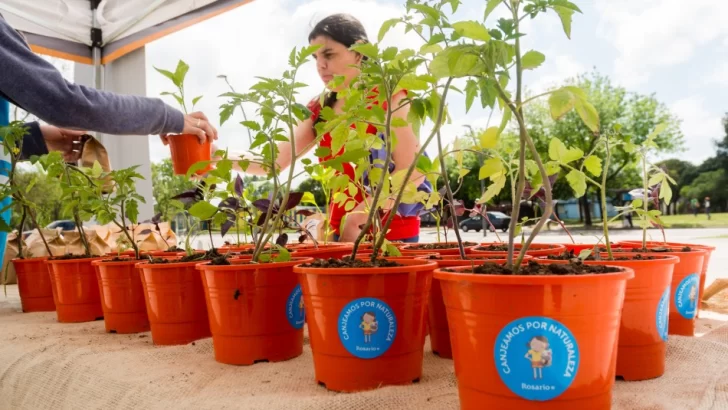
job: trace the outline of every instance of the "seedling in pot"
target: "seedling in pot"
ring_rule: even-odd
[[[185,114],[188,114],[186,99],[184,82],[190,66],[180,59],[174,72],[154,67],[155,70],[170,80],[177,90],[173,92],[165,91],[160,94],[164,96],[168,95],[173,97],[179,104]],[[190,111],[194,111],[195,106],[203,96],[196,96],[191,101],[192,105]]]

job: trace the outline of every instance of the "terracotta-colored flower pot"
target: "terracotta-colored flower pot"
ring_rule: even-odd
[[[144,297],[144,293],[139,270],[135,267],[139,261],[131,259],[124,261],[106,261],[102,260],[94,261],[93,264],[97,271],[102,307],[104,314],[106,332],[124,334],[147,332],[150,328]]]
[[[716,248],[712,246],[703,245],[686,243],[670,242],[662,242],[652,241],[648,242],[648,246],[664,246],[666,245],[676,247],[686,247],[684,246],[700,249],[704,249],[708,252],[705,255],[700,276],[700,284],[699,288],[700,290],[698,300],[698,305],[703,299],[703,294],[706,283],[707,272],[711,255]],[[634,245],[630,247],[642,247],[642,241],[623,241],[619,244],[630,245]]]
[[[668,255],[677,256],[680,260],[675,266],[671,285],[669,335],[694,336],[695,322],[699,312],[700,306],[699,294],[700,278],[704,263],[705,256],[710,252],[706,249],[694,246],[690,252],[682,252],[683,246],[668,246],[670,252],[659,252],[660,255]],[[638,246],[633,243],[619,243],[626,247],[641,247],[641,241]],[[664,247],[664,243],[653,247]]]
[[[201,275],[195,268],[200,262],[153,264],[142,262],[136,265],[140,271],[147,311],[151,327],[152,338],[155,345],[176,345],[187,344],[197,340],[211,336],[209,321]]]
[[[301,301],[301,289],[292,266],[310,261],[310,258],[293,258],[288,262],[278,262],[255,264],[242,260],[232,260],[232,265],[219,265],[200,264],[195,267],[201,272],[216,361],[223,363],[239,365],[250,365],[262,361],[285,361],[296,357],[302,354],[303,338],[304,312]]]
[[[626,293],[620,328],[616,375],[628,381],[648,380],[662,376],[665,370],[666,343],[668,336],[670,290],[674,267],[680,261],[679,257],[655,253],[638,254],[628,252],[624,253],[612,253],[615,258],[634,258],[638,255],[653,257],[655,259],[585,261],[584,264],[622,266],[634,270],[636,276],[627,282]],[[543,261],[542,263],[558,263],[559,261]],[[608,258],[607,254],[603,253],[602,258]]]
[[[396,259],[403,266],[380,268],[316,268],[297,266],[293,270],[298,273],[302,286],[315,369],[316,380],[330,390],[350,392],[374,389],[382,386],[408,384],[420,379],[422,372],[423,351],[424,347],[426,302],[431,282],[432,272],[437,265],[433,262],[414,259]]]
[[[441,282],[450,328],[455,369],[462,409],[511,409],[590,410],[609,409],[611,405],[611,392],[614,382],[619,324],[627,280],[635,274],[629,269],[616,273],[593,275],[551,275],[535,276],[467,274],[471,267],[454,267],[457,273],[435,270],[435,278]]]
[[[588,249],[593,251],[596,244],[581,244],[565,243],[562,244],[567,252],[573,252],[577,255],[583,250]],[[600,243],[599,248],[603,250],[606,249],[604,245]],[[616,245],[612,245],[612,248],[616,248]]]
[[[565,246],[560,244],[542,244],[532,243],[525,254],[535,257],[554,255],[560,255],[566,250]],[[499,250],[494,251],[482,249],[492,245],[506,245],[504,244],[500,244],[484,243],[472,248],[472,252],[474,255],[487,254],[503,255],[505,251]],[[519,243],[514,246],[515,251],[513,252],[517,255],[521,248],[521,244]],[[506,250],[504,254],[508,254]]]
[[[456,242],[448,242],[446,243],[440,243],[428,244],[424,243],[414,244],[406,244],[398,248],[403,252],[406,252],[410,254],[414,254],[418,253],[424,255],[426,254],[437,253],[441,255],[459,255],[459,249]],[[447,245],[452,247],[446,248],[420,249],[420,247],[427,245]],[[469,254],[476,245],[469,242],[467,243],[463,243],[466,254]]]
[[[209,140],[201,144],[199,142],[198,136],[190,134],[182,134],[180,135],[174,135],[169,137],[169,144],[171,153],[171,157],[175,174],[180,175],[186,175],[190,167],[194,164],[198,162],[211,160],[211,145]],[[213,168],[209,165],[204,169],[197,171],[197,174],[203,174]]]
[[[333,244],[327,245],[322,244],[317,247],[312,246],[294,250],[291,255],[293,257],[305,257],[326,259],[331,258],[339,259],[343,257],[351,254],[353,247],[352,245]]]
[[[103,319],[103,312],[100,299],[99,286],[96,273],[92,263],[98,258],[82,258],[78,259],[47,260],[51,280],[58,321],[64,323],[86,322]]]
[[[40,258],[18,259],[12,260],[17,276],[18,290],[20,295],[22,308],[23,312],[44,312],[56,310],[48,267],[46,263],[47,257]]]

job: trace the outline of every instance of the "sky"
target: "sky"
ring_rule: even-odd
[[[680,118],[685,139],[685,151],[677,156],[697,164],[714,154],[713,140],[723,138],[721,119],[725,111],[720,97],[728,92],[728,28],[722,17],[728,14],[728,2],[715,0],[573,0],[584,12],[574,16],[571,41],[564,36],[558,16],[552,13],[524,24],[524,49],[534,49],[546,54],[546,62],[538,70],[526,72],[525,81],[530,92],[536,93],[560,84],[566,79],[595,69],[609,76],[615,84],[643,94],[653,94]],[[147,96],[155,96],[172,89],[171,83],[155,71],[154,67],[173,69],[181,58],[190,65],[186,88],[189,96],[204,95],[197,108],[207,114],[215,125],[219,125],[220,94],[227,91],[225,83],[216,76],[226,74],[237,91],[245,91],[256,81],[255,76],[279,76],[286,68],[288,55],[293,47],[305,46],[308,33],[318,20],[334,12],[347,12],[361,20],[374,41],[382,21],[404,14],[404,0],[256,0],[251,3],[156,41],[147,46]],[[452,122],[443,128],[444,139],[451,140],[465,130],[464,126],[486,127],[491,112],[475,108],[465,114],[463,97],[455,95],[449,100]],[[220,146],[243,152],[247,146],[247,132],[237,123],[243,119],[239,111],[232,120],[220,128]],[[301,92],[300,101],[306,103],[323,89],[314,66],[311,62],[301,71],[301,80],[310,86]],[[452,21],[481,19],[485,2],[481,0],[465,0]],[[385,44],[406,48],[419,47],[419,38],[393,29],[385,40]],[[150,138],[152,161],[169,156],[169,150],[155,138]],[[497,10],[485,23],[491,28],[503,13]],[[496,125],[501,115],[495,111],[490,121]]]

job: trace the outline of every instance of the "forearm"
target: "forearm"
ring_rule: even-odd
[[[27,160],[34,156],[41,156],[49,153],[39,124],[36,122],[32,122],[24,124],[28,129],[28,133],[23,138],[23,142],[22,151],[20,157],[21,160]]]

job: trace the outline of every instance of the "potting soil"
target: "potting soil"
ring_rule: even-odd
[[[414,385],[382,388],[372,391],[350,394],[333,393],[316,384],[311,350],[306,337],[302,356],[286,362],[257,364],[243,367],[220,364],[214,361],[212,339],[204,339],[184,346],[154,347],[149,332],[129,335],[107,334],[102,321],[74,324],[58,324],[54,312],[22,314],[16,285],[10,285],[7,297],[0,296],[0,409],[238,409],[365,410],[388,409],[438,410],[459,408],[457,385],[452,361],[435,356],[426,341],[422,380]],[[617,381],[613,393],[613,410],[652,409],[728,409],[728,325],[728,316],[702,311],[698,326],[699,338],[669,336],[666,374],[658,379],[640,382]]]

